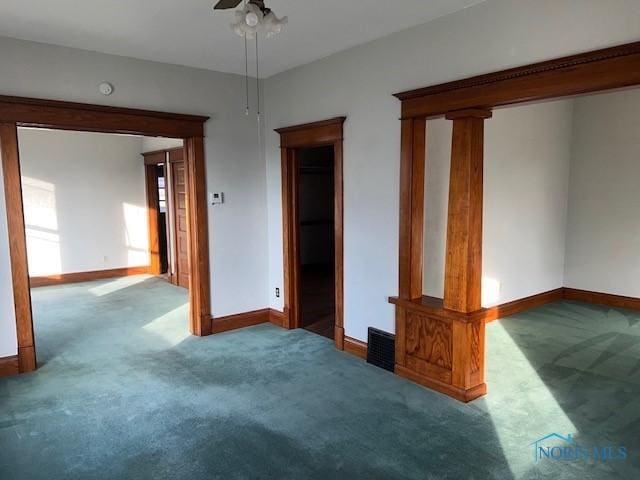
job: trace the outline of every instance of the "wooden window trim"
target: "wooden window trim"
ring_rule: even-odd
[[[334,146],[334,228],[335,262],[334,268],[335,312],[334,343],[342,351],[344,343],[344,332],[343,233],[343,127],[346,117],[337,117],[327,120],[276,129],[280,136],[282,185],[283,242],[284,300],[284,311],[283,328],[298,328],[300,324],[299,302],[300,296],[300,280],[297,274],[299,270],[298,251],[298,230],[296,227],[297,189],[297,150],[301,148],[310,148],[324,146]]]
[[[0,96],[0,150],[2,159],[9,238],[10,257],[16,319],[19,367],[21,372],[28,372],[37,368],[30,295],[17,133],[17,127],[22,126],[70,130],[182,138],[185,144],[185,160],[188,191],[187,196],[189,222],[188,226],[190,269],[189,301],[189,329],[192,334],[200,336],[211,334],[208,238],[204,144],[204,124],[209,117],[67,102],[41,99],[5,96]]]

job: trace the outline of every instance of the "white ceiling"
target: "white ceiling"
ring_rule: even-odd
[[[234,73],[244,73],[244,44],[229,28],[234,11],[213,12],[212,7],[217,0],[0,0],[0,36],[4,36],[168,63]],[[289,23],[279,36],[261,42],[261,76],[269,76],[348,48],[432,20],[484,0],[267,0],[266,4],[280,16],[288,15]]]

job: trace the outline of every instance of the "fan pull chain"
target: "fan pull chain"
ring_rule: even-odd
[[[247,37],[245,33],[244,38],[245,60],[245,84],[246,102],[246,106],[245,115],[249,115],[249,84],[248,61],[248,46]]]
[[[248,44],[247,35],[245,32],[244,37],[245,61],[245,84],[246,104],[245,115],[249,116],[250,109],[249,102],[250,104],[249,93],[249,83],[248,60]],[[245,9],[247,4],[247,0],[243,0],[243,9]]]
[[[256,74],[257,96],[257,121],[260,122],[260,84],[259,61],[258,38],[257,33],[255,37],[256,59]]]

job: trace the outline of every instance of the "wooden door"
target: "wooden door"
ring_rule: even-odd
[[[187,225],[188,220],[187,213],[185,166],[183,159],[183,149],[173,150],[169,152],[169,163],[171,167],[172,195],[173,217],[172,215],[174,237],[175,255],[175,263],[174,278],[176,284],[185,288],[189,288],[189,271],[188,248]]]

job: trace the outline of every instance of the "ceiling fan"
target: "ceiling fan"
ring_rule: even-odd
[[[219,9],[219,10],[235,8],[244,0],[220,0],[214,7],[214,9]],[[254,0],[254,1],[250,3],[257,3],[262,4],[263,9],[264,7],[264,2],[261,0]]]
[[[279,34],[282,28],[288,21],[287,17],[279,19],[271,9],[265,6],[264,0],[220,0],[213,8],[216,10],[222,10],[233,9],[237,7],[244,1],[245,5],[243,9],[236,11],[236,22],[231,25],[232,28],[238,35],[252,39],[261,31],[268,37]]]
[[[260,119],[260,81],[258,43],[258,33],[263,32],[267,38],[279,33],[288,21],[287,16],[279,19],[272,10],[266,7],[263,0],[219,0],[212,9],[217,10],[223,10],[234,9],[244,2],[243,8],[235,11],[235,22],[231,24],[232,30],[240,36],[244,38],[245,56],[245,69],[246,113],[248,116],[249,110],[249,87],[248,54],[247,39],[255,40],[256,70],[257,104],[257,114],[258,122]]]

